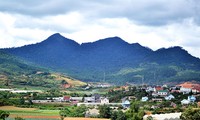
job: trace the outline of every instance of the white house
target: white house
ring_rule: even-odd
[[[192,88],[181,87],[180,90],[180,92],[184,93],[182,94],[187,94],[191,92],[192,90]]]
[[[182,105],[186,105],[190,104],[190,101],[185,99],[181,101],[181,103]]]
[[[155,92],[156,90],[154,86],[154,88],[150,86],[146,88],[146,92]]]
[[[142,97],[141,101],[145,102],[146,101],[148,100],[148,97]]]
[[[130,102],[127,100],[123,102],[122,105],[124,108],[129,108],[130,106]]]
[[[166,90],[159,90],[158,93],[158,95],[163,96],[167,96],[168,95],[168,91]]]
[[[92,97],[84,97],[84,103],[95,103],[95,97],[94,96]]]
[[[152,96],[157,97],[158,96],[157,92],[154,92],[153,91]]]
[[[165,99],[166,100],[170,100],[176,98],[174,96],[170,94],[171,95],[166,96]]]
[[[53,101],[58,102],[60,102],[64,101],[63,97],[53,97],[53,99],[52,97]]]
[[[102,104],[106,104],[109,103],[109,99],[107,98],[100,98]]]
[[[83,97],[70,97],[70,101],[82,101],[83,99]]]
[[[194,96],[188,96],[188,101],[193,102],[195,102],[196,101],[196,97]]]

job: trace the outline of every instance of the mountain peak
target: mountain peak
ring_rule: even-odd
[[[43,43],[47,44],[45,43],[49,44],[50,44],[50,43],[55,45],[60,43],[61,44],[67,44],[76,45],[80,45],[78,43],[73,40],[67,38],[63,36],[59,33],[56,33],[52,35],[42,42]]]
[[[110,37],[98,40],[99,41],[93,42],[95,43],[99,43],[112,44],[130,44],[128,43],[119,37],[115,36],[116,37]]]
[[[64,38],[65,37],[60,34],[60,33],[56,33],[52,35],[47,38],[48,39],[52,39],[52,40],[60,38]]]

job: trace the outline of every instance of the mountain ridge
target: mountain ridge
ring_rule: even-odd
[[[156,79],[149,70],[154,71],[158,73],[157,79],[165,79],[162,81],[171,81],[175,76],[178,80],[178,74],[187,70],[192,70],[198,77],[200,69],[200,59],[195,57],[191,55],[185,50],[181,47],[177,46],[168,48],[162,48],[155,51],[147,47],[144,47],[138,43],[133,43],[131,44],[116,36],[98,40],[94,42],[84,43],[80,44],[70,39],[64,37],[58,33],[52,35],[45,40],[39,43],[34,44],[16,48],[3,49],[4,51],[19,57],[23,59],[34,63],[47,68],[64,73],[75,78],[80,79],[84,81],[101,81],[103,77],[103,73],[106,73],[106,78],[108,82],[116,81],[127,82],[133,82],[137,81],[136,76],[141,75],[146,76],[145,80],[153,79],[151,81]],[[117,74],[120,70],[124,70],[126,68],[131,68],[128,74]],[[175,69],[177,74],[172,74],[169,70],[174,71]],[[167,71],[168,75],[162,74],[160,72]],[[137,69],[142,70],[138,72]],[[199,78],[196,77],[192,79]],[[162,77],[158,76],[162,75]]]

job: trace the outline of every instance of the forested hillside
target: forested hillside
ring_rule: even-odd
[[[57,33],[51,36],[42,42],[37,44],[29,45],[17,48],[4,49],[4,51],[17,56],[24,60],[31,62],[40,66],[45,67],[54,71],[64,73],[75,78],[80,79],[84,81],[106,81],[118,84],[124,84],[127,82],[140,84],[145,83],[158,83],[175,82],[193,80],[200,81],[200,59],[195,57],[191,56],[187,51],[180,47],[163,48],[156,51],[154,51],[137,43],[130,44],[118,37],[113,37],[100,40],[96,41],[97,42],[79,44],[74,41],[64,37]]]
[[[67,81],[65,82],[66,84],[69,79],[71,84],[73,84],[73,79],[69,77],[62,75],[63,80],[59,79],[61,77],[53,75],[49,70],[41,68],[42,67],[33,67],[33,65],[29,65],[24,61],[12,55],[6,53],[2,51],[0,51],[0,87],[4,87],[6,88],[10,87],[11,88],[20,87],[24,88],[28,87],[51,88],[60,88],[63,83],[63,81],[61,80]],[[79,83],[82,84],[84,83]]]

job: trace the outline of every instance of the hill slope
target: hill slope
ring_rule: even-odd
[[[84,81],[100,81],[105,80],[110,82],[123,83],[127,82],[136,83],[141,83],[142,81],[151,83],[160,82],[182,81],[189,80],[200,80],[199,74],[200,68],[200,60],[192,56],[186,51],[180,47],[174,47],[166,49],[160,49],[156,51],[152,51],[151,49],[144,47],[137,43],[133,44],[129,44],[118,37],[107,38],[91,43],[85,43],[81,45],[72,40],[68,39],[64,37],[59,34],[54,34],[42,42],[37,44],[29,45],[18,48],[4,49],[4,51],[8,52],[21,58],[39,65],[45,67],[52,69],[52,70],[62,72],[70,76],[80,79]]]
[[[77,86],[78,85],[82,85],[86,84],[82,82],[78,82],[78,81],[66,76],[62,76],[62,79],[58,79],[61,77],[56,76],[52,76],[55,75],[49,72],[48,71],[48,70],[37,67],[34,67],[25,63],[25,62],[13,56],[2,51],[0,51],[0,87],[8,87],[12,88],[19,87],[31,87],[50,88],[59,88],[62,84],[62,80],[64,80],[72,85],[74,85],[75,82]]]

